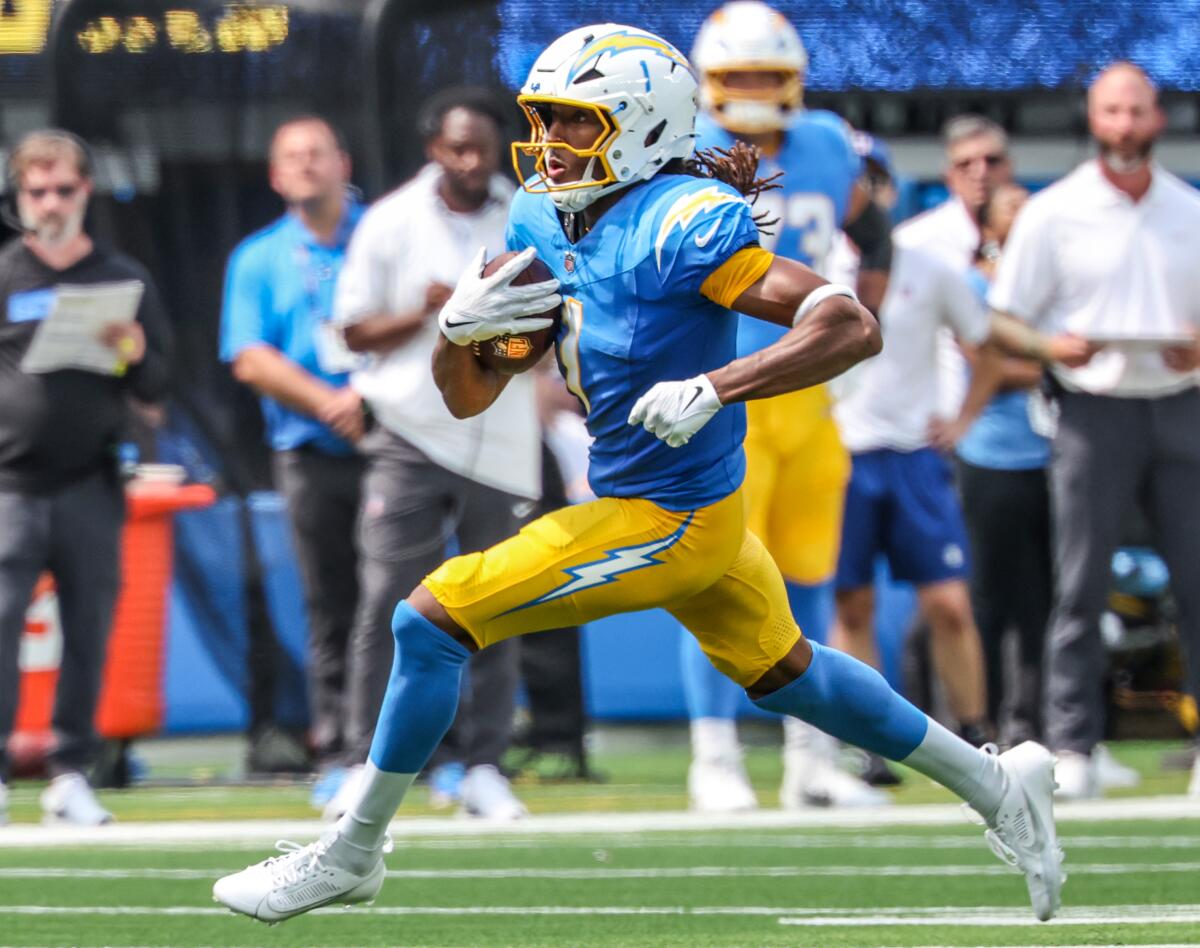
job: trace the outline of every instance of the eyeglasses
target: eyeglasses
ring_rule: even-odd
[[[1004,153],[989,153],[989,154],[974,156],[957,160],[951,163],[952,168],[957,171],[966,171],[975,163],[981,161],[985,163],[987,167],[994,168],[999,166],[1008,160],[1008,156]]]
[[[37,201],[42,199],[52,192],[60,199],[67,200],[74,196],[83,186],[82,181],[71,184],[67,184],[50,187],[26,187],[21,189],[24,194]]]

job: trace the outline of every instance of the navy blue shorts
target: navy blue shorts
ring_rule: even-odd
[[[851,475],[847,490],[841,547],[835,580],[838,591],[870,586],[875,578],[874,566],[877,555],[886,554],[893,578],[919,585],[968,576],[969,569],[967,536],[949,462],[933,449],[927,448],[908,453],[885,449],[853,454]]]

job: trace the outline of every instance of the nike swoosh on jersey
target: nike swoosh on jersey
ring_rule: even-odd
[[[719,220],[713,223],[712,227],[702,234],[697,234],[694,239],[695,245],[699,248],[704,248],[710,241],[716,232],[722,222]]]

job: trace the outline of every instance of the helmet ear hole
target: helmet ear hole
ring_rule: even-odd
[[[667,121],[664,119],[652,128],[646,136],[644,142],[644,147],[648,148],[656,144],[666,127]]]

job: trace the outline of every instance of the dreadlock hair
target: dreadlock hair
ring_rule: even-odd
[[[757,177],[757,170],[760,157],[760,148],[738,141],[730,149],[712,148],[697,152],[690,158],[672,160],[662,170],[668,173],[685,174],[696,177],[719,180],[733,187],[753,205],[762,193],[783,187],[777,180],[785,173],[781,171],[766,178]],[[754,215],[755,224],[763,234],[770,234],[773,227],[779,223],[779,218],[769,218],[767,210]]]

